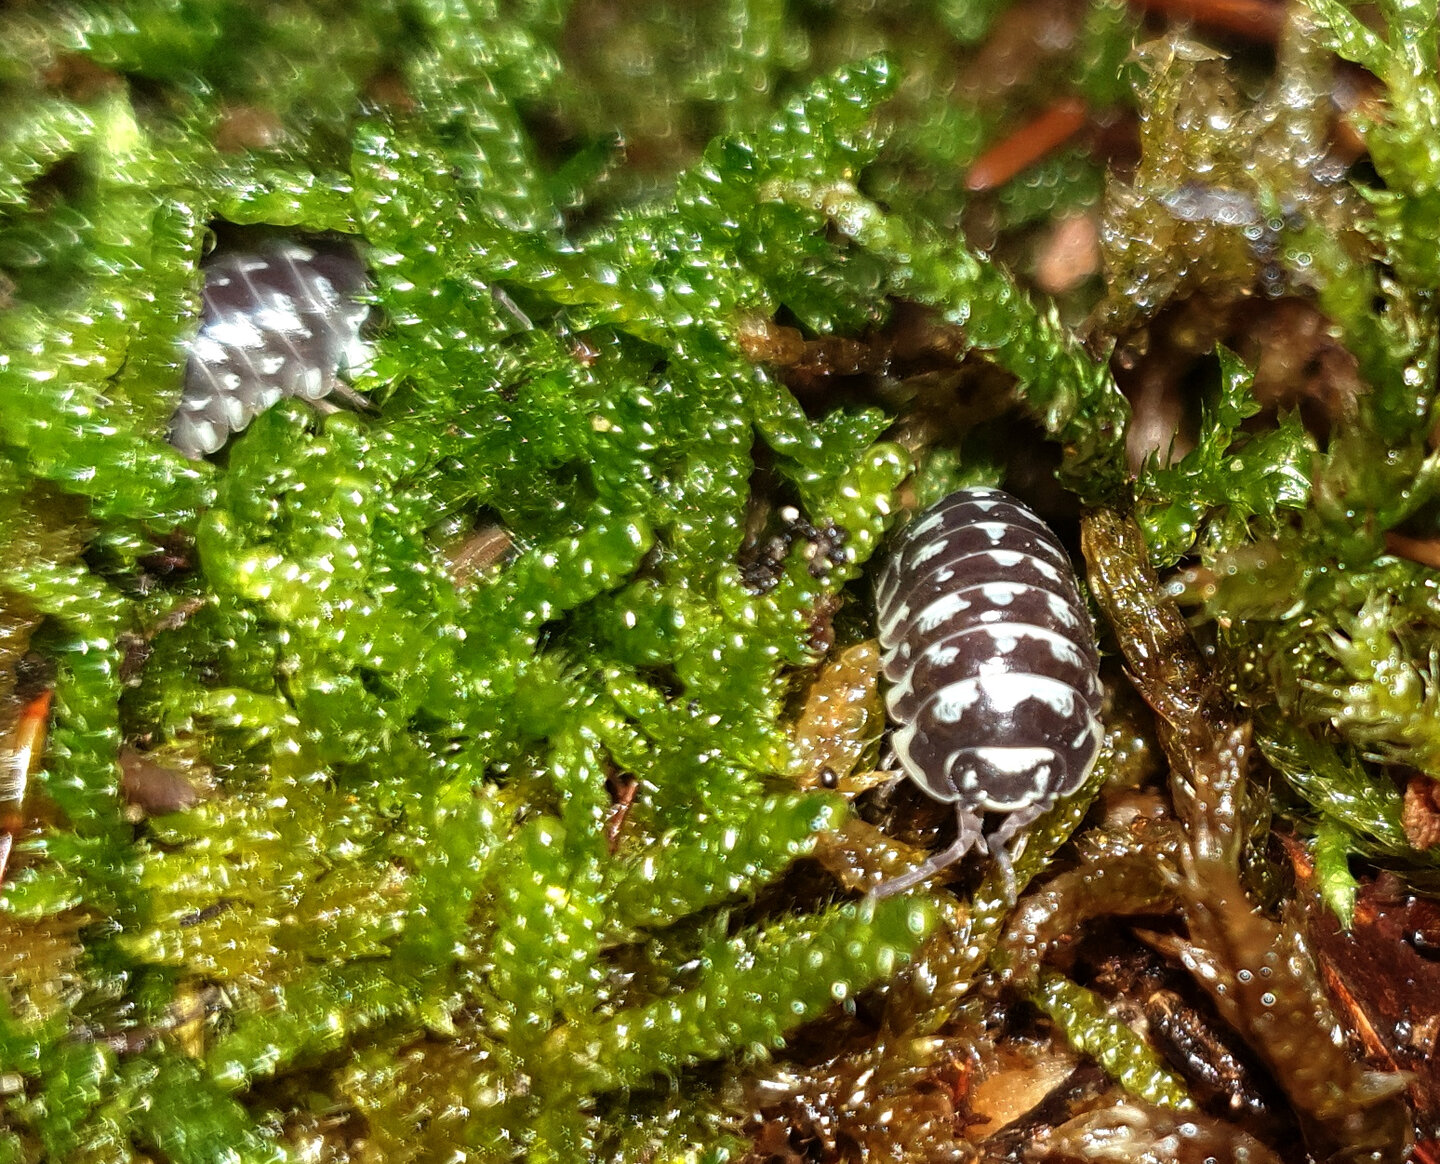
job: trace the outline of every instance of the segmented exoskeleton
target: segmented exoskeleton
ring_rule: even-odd
[[[1012,885],[1007,845],[1020,831],[1083,783],[1099,750],[1101,689],[1093,630],[1066,553],[1048,527],[1023,503],[998,489],[967,488],[952,494],[919,515],[904,532],[884,567],[877,588],[877,620],[888,688],[886,709],[897,726],[892,745],[904,772],[932,797],[955,804],[960,830],[954,843],[915,869],[877,888],[877,897],[900,892],[953,864],[982,839],[984,812],[1007,813],[986,844]]]
[[[337,246],[314,248],[289,241],[274,241],[255,249],[216,254],[206,265],[200,330],[191,344],[182,395],[171,422],[169,441],[187,456],[197,459],[220,449],[231,434],[244,428],[260,413],[286,396],[318,401],[336,389],[341,375],[356,372],[369,355],[360,333],[370,308],[356,300],[368,283],[364,264],[352,248]]]

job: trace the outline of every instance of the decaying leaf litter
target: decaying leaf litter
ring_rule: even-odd
[[[0,445],[6,873],[0,920],[0,1157],[11,1160],[1214,1160],[1434,1158],[1433,1004],[1405,990],[1433,956],[1436,598],[1434,404],[1436,13],[1432,4],[1192,7],[1196,27],[1111,2],[955,6],[275,4],[28,6],[5,14]],[[1106,657],[1106,741],[1087,788],[1036,824],[1015,863],[1018,904],[982,857],[955,876],[875,905],[863,895],[948,842],[945,810],[886,777],[870,587],[886,538],[910,513],[961,485],[1000,483],[1042,512],[1082,564]],[[204,463],[166,447],[209,250],[285,238],[357,245],[371,272],[370,360],[349,385],[370,407],[327,414],[282,401]]]

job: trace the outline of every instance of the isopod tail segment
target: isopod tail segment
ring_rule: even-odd
[[[30,775],[36,757],[44,751],[53,692],[46,690],[25,705],[4,749],[4,768],[0,772],[0,883],[3,883],[15,835],[25,823],[22,812]]]
[[[990,852],[1012,901],[1015,894],[1012,843],[1060,799],[1078,792],[1098,755],[1101,736],[1099,658],[1090,621],[1066,552],[1046,525],[1021,502],[997,489],[958,490],[915,518],[896,543],[876,585],[876,611],[889,717],[897,727],[891,742],[904,772],[933,799],[955,804],[959,831],[954,843],[913,870],[872,890],[876,898],[888,897],[928,880],[981,844]],[[982,825],[985,813],[1004,814],[987,839]]]

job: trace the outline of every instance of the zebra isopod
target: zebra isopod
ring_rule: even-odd
[[[995,488],[969,488],[956,491],[920,514],[903,533],[882,570],[875,594],[888,715],[897,728],[891,742],[903,772],[933,798],[955,804],[959,826],[955,842],[911,871],[876,888],[877,898],[899,893],[954,864],[979,843],[988,848],[1013,894],[1009,842],[1059,800],[1077,791],[1093,766],[1101,741],[1099,660],[1092,627],[1068,557],[1052,531],[1021,501]],[[1004,817],[987,839],[983,817],[987,811]]]
[[[259,414],[286,396],[318,401],[336,389],[341,375],[357,373],[369,357],[360,332],[370,309],[359,299],[369,283],[363,261],[349,245],[306,246],[294,241],[270,241],[253,250],[220,252],[205,264],[201,328],[190,346],[182,395],[171,422],[169,441],[185,455],[197,459],[220,449],[232,433],[242,430]]]

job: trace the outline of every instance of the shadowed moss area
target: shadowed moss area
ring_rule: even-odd
[[[1287,34],[1272,81],[1233,123],[1171,116],[1237,95],[1237,81],[1187,41],[1131,58],[1142,28],[1121,3],[1080,4],[1026,62],[1038,76],[1003,93],[949,79],[956,59],[985,63],[1010,4],[641,4],[140,0],[126,5],[20,5],[0,17],[0,723],[53,688],[48,734],[22,797],[1,786],[13,847],[0,901],[0,1162],[739,1160],[751,1147],[740,1110],[758,1068],[820,1020],[876,1013],[917,1076],[981,982],[1012,905],[993,883],[870,903],[851,893],[904,863],[906,844],[884,840],[791,738],[807,686],[828,655],[869,639],[867,565],[902,514],[962,483],[1033,468],[1073,527],[1079,505],[1134,513],[1153,568],[1184,565],[1225,696],[1244,710],[1276,775],[1273,804],[1225,827],[1263,833],[1271,809],[1321,838],[1315,861],[1331,907],[1349,909],[1354,855],[1433,878],[1436,852],[1409,843],[1388,764],[1440,775],[1434,571],[1385,551],[1387,531],[1434,534],[1440,466],[1432,449],[1436,292],[1435,3],[1393,3],[1379,32],[1328,0]],[[166,444],[211,242],[246,232],[354,241],[373,277],[373,361],[353,385],[371,407],[326,413],[289,401],[266,411],[212,460],[192,463]],[[1367,387],[1322,436],[1255,391],[1255,368],[1219,342],[1193,447],[1126,461],[1131,410],[1108,358],[1170,301],[1266,278],[1323,309]],[[1139,160],[1108,191],[1102,151],[1064,148],[982,206],[964,187],[966,167],[1054,95],[1058,77],[1097,114],[1140,118]],[[1067,1035],[1151,1103],[1186,1106],[1184,1087],[1083,988],[1047,968],[1036,990]],[[1383,191],[1318,166],[1328,49],[1360,62],[1384,83],[1389,112],[1363,128]],[[1106,272],[1053,306],[1012,273],[1051,218],[1103,212]],[[1024,888],[1066,842],[1105,782],[1126,778],[1117,728],[1085,793],[1041,821],[1015,867]],[[1197,215],[1184,176],[1201,163],[1243,186],[1268,234]],[[874,708],[836,752],[876,760]],[[13,728],[0,781],[25,779]]]

